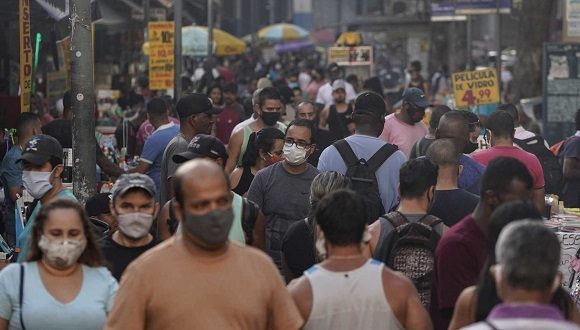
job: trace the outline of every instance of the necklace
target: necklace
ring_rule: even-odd
[[[325,259],[329,260],[333,259],[338,260],[345,260],[354,259],[363,258],[365,257],[361,254],[357,254],[357,255],[336,256],[330,256]]]

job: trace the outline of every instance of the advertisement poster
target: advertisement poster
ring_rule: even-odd
[[[478,105],[499,103],[500,98],[499,91],[499,85],[496,70],[492,68],[481,70],[460,72],[452,74],[452,80],[456,106],[464,108],[469,106]]]
[[[372,47],[368,46],[358,46],[356,47],[330,47],[328,50],[328,62],[330,63],[334,62],[341,66],[358,65],[373,65],[373,52]]]
[[[149,85],[151,90],[162,90],[173,89],[174,85],[174,22],[150,22],[148,26],[149,58]]]

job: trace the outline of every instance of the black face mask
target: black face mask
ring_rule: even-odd
[[[261,117],[265,125],[266,124],[268,126],[274,126],[276,123],[280,118],[280,113],[278,112],[262,112]]]
[[[463,151],[464,154],[470,154],[478,149],[478,143],[476,143],[468,142]]]

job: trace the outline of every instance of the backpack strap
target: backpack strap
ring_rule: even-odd
[[[399,211],[395,211],[384,215],[380,217],[386,220],[392,225],[395,230],[399,227],[400,227],[409,223],[408,219],[401,213]]]
[[[253,232],[257,218],[259,214],[259,206],[245,197],[242,197],[242,227],[244,232],[246,236],[246,243],[250,245],[253,243]]]
[[[421,139],[419,140],[415,143],[415,157],[417,158],[423,155],[421,155],[421,150],[420,145]]]
[[[398,146],[391,144],[387,143],[381,147],[367,162],[369,168],[372,172],[376,172],[381,165],[392,155],[398,150]]]
[[[21,329],[24,330],[26,329],[23,322],[23,307],[24,287],[25,269],[23,263],[21,263],[20,266],[20,276],[19,291],[19,295],[20,313],[19,313]]]
[[[429,226],[433,228],[434,227],[444,222],[439,218],[435,216],[428,214],[427,214],[417,221],[419,222],[417,223],[422,223]]]
[[[359,160],[352,149],[348,143],[345,139],[342,139],[332,144],[337,150],[346,164],[347,168],[353,166],[359,162]]]

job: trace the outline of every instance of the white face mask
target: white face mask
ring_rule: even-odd
[[[33,198],[38,199],[42,198],[47,192],[53,188],[53,186],[50,182],[50,178],[53,172],[22,171],[22,178],[24,187]]]
[[[38,245],[43,254],[50,265],[56,268],[63,269],[67,269],[76,263],[86,247],[87,242],[84,238],[80,240],[71,239],[61,240],[52,240],[42,235],[38,243]]]
[[[285,145],[284,144],[283,150],[284,156],[287,161],[292,165],[298,166],[306,162],[308,149],[299,149],[294,143],[293,145],[289,147]]]
[[[148,234],[153,222],[153,215],[145,213],[128,213],[126,214],[121,214],[117,215],[118,226],[120,231],[126,236],[133,239],[139,239],[144,237]]]

